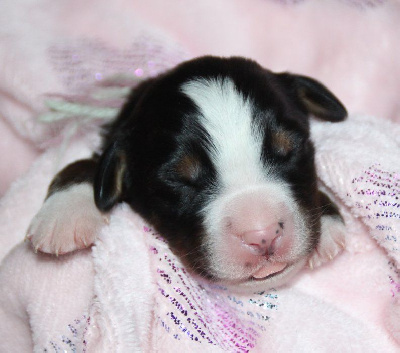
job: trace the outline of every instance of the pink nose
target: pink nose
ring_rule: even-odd
[[[255,230],[247,231],[241,234],[241,238],[244,244],[248,245],[251,251],[257,254],[268,255],[272,255],[279,246],[283,233],[283,223],[279,222],[260,230]]]

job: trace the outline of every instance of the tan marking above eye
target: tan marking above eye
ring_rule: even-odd
[[[294,143],[290,133],[286,131],[281,130],[274,134],[272,138],[273,146],[277,149],[278,153],[285,155],[292,151],[294,147]]]
[[[199,175],[201,170],[201,164],[199,160],[194,156],[190,155],[185,155],[184,157],[180,159],[176,166],[176,171],[182,178],[190,181],[194,181]]]
[[[126,169],[126,157],[125,153],[120,151],[117,155],[118,159],[118,166],[116,170],[115,179],[115,191],[119,196],[122,194],[123,190],[123,180]]]

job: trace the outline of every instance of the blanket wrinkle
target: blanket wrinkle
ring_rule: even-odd
[[[317,165],[329,170],[327,174],[319,170],[318,172],[321,179],[350,209],[353,215],[360,218],[370,229],[372,235],[394,261],[400,270],[400,251],[398,243],[398,231],[400,223],[400,175],[398,171],[400,167],[400,160],[398,152],[400,147],[400,128],[397,124],[384,123],[379,126],[373,123],[373,118],[362,116],[355,116],[340,127],[331,123],[329,127],[329,137],[337,146],[333,152],[328,155],[323,153],[316,153]],[[315,133],[317,151],[318,150],[321,134]],[[314,124],[315,132],[325,129],[321,124]],[[353,159],[346,157],[352,147],[355,151],[351,154],[358,157]],[[351,176],[351,182],[346,182],[342,175]],[[359,174],[354,174],[353,170],[357,170]]]
[[[111,218],[110,228],[114,234],[110,237],[110,229],[105,228],[101,236],[93,249],[93,255],[97,273],[95,280],[95,288],[98,304],[98,311],[103,313],[103,321],[106,327],[111,329],[112,344],[117,344],[121,347],[121,351],[136,351],[146,346],[149,340],[149,335],[152,316],[152,297],[156,290],[151,280],[148,257],[148,250],[142,234],[136,230],[141,228],[141,220],[132,218],[127,206],[123,204],[120,208],[121,216],[116,215]],[[140,271],[131,282],[127,282],[127,274],[137,267]],[[135,308],[131,315],[126,315],[126,308]],[[115,243],[115,239],[120,239],[122,244],[117,242],[118,248]],[[119,268],[119,271],[114,271],[115,267]],[[132,255],[125,256],[125,252]]]

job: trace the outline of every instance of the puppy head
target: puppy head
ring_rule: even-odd
[[[260,289],[281,284],[303,266],[307,257],[319,240],[320,218],[313,146],[309,138],[309,115],[328,121],[342,121],[346,115],[346,109],[324,86],[311,78],[289,74],[275,74],[246,59],[205,57],[184,63],[163,75],[145,82],[134,91],[115,123],[110,126],[106,141],[109,145],[102,156],[95,184],[96,205],[102,210],[108,210],[117,202],[124,201],[151,223],[168,241],[171,248],[191,270],[203,276],[220,283],[238,288]]]

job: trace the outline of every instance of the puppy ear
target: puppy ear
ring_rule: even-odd
[[[126,157],[125,153],[121,148],[117,146],[117,143],[114,143],[108,147],[102,155],[99,161],[97,173],[94,182],[94,194],[96,206],[102,211],[108,211],[117,203],[121,200],[124,187],[124,179],[126,171]]]
[[[295,94],[300,101],[300,104],[306,109],[308,113],[327,121],[336,122],[343,121],[347,116],[347,112],[345,107],[323,84],[309,77],[284,73],[280,75],[286,84],[290,85],[295,90]]]

